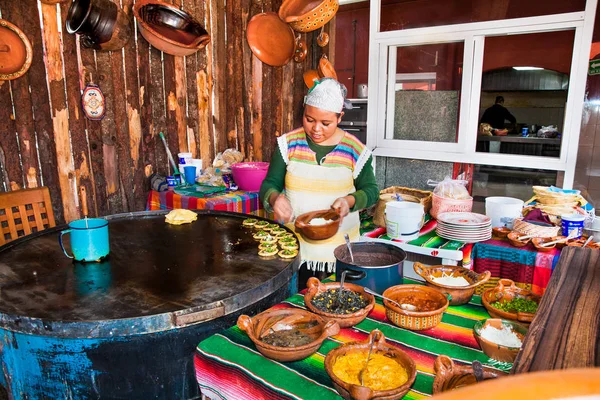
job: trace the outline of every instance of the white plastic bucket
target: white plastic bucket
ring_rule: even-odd
[[[388,236],[393,239],[405,241],[410,241],[418,238],[420,230],[423,224],[424,210],[423,204],[404,201],[391,201],[386,204],[385,215],[386,227]]]
[[[580,238],[582,234],[585,220],[585,216],[580,214],[574,214],[570,215],[561,215],[562,223],[562,236],[568,236],[571,232],[575,231],[575,238]]]
[[[492,227],[500,227],[507,226],[511,228],[514,219],[522,216],[522,211],[524,203],[522,200],[516,198],[506,197],[487,197],[485,202],[486,214],[492,221]]]
[[[180,152],[182,153],[178,153],[179,163],[183,165],[183,164],[190,165],[191,163],[192,157],[192,153],[190,152]]]

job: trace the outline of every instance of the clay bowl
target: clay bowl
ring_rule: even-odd
[[[203,48],[210,42],[210,36],[203,26],[191,16],[174,5],[158,0],[141,0],[134,5],[133,9],[134,15],[138,22],[138,27],[141,34],[151,45],[164,52],[176,56],[185,56],[190,55]]]
[[[339,7],[339,0],[285,0],[279,10],[279,17],[291,26],[295,31],[302,32],[310,32],[322,27],[330,21],[335,15]]]
[[[506,238],[511,231],[509,228],[505,227],[496,227],[492,229],[493,236],[500,238]]]
[[[307,311],[298,309],[279,309],[277,310],[268,310],[252,318],[246,315],[242,315],[238,318],[237,325],[241,330],[245,331],[261,354],[272,359],[283,362],[297,361],[305,358],[315,353],[327,337],[339,334],[340,326],[334,321],[327,321],[320,317]],[[293,347],[274,346],[263,342],[262,338],[274,332],[289,330],[296,329],[314,338],[312,342],[304,345]]]
[[[561,249],[566,246],[567,246],[567,241],[562,241],[564,242],[556,243],[556,248]],[[564,236],[555,236],[550,238],[551,241],[554,241],[567,238]]]
[[[463,365],[455,364],[452,359],[444,355],[440,355],[436,359],[434,363],[435,378],[433,384],[433,393],[434,395],[439,393],[456,389],[477,383],[478,384],[473,365]],[[486,367],[482,367],[482,371],[483,381],[493,379],[507,375],[507,374],[501,371]]]
[[[335,210],[329,209],[327,210],[320,210],[306,213],[297,217],[295,223],[295,230],[301,234],[306,238],[312,240],[324,240],[333,237],[339,229],[340,219],[339,215]],[[323,225],[311,225],[310,222],[317,218],[322,218],[326,220],[332,221]]]
[[[374,330],[370,333],[368,341],[362,342],[356,342],[343,345],[329,352],[326,357],[324,362],[326,371],[332,380],[334,387],[344,399],[355,399],[359,400],[376,399],[383,399],[390,400],[401,399],[410,389],[416,378],[416,366],[414,361],[403,351],[386,343],[384,335],[378,330]],[[407,371],[408,379],[406,383],[397,388],[389,390],[373,390],[367,387],[361,386],[343,381],[333,372],[333,368],[338,358],[342,357],[348,354],[357,353],[364,354],[364,358],[367,359],[370,346],[372,339],[374,342],[372,353],[381,354],[396,361]]]
[[[304,81],[306,85],[310,90],[314,85],[314,84],[320,80],[320,77],[317,70],[307,70],[303,75],[303,76]]]
[[[5,20],[0,19],[0,81],[17,79],[25,74],[31,66],[33,54],[33,50],[30,42],[26,35],[15,25]]]
[[[476,287],[488,281],[491,275],[489,271],[479,274],[460,266],[448,266],[444,265],[428,266],[415,262],[413,266],[414,271],[426,281],[426,285],[434,288],[440,291],[443,295],[447,296],[450,305],[460,305],[468,303],[471,299],[475,291]],[[460,287],[443,285],[436,282],[431,278],[436,277],[440,277],[444,275],[446,276],[463,277],[468,281],[470,285]]]
[[[490,304],[500,300],[509,301],[518,297],[532,300],[539,304],[541,300],[541,296],[535,294],[528,290],[517,287],[513,281],[509,279],[500,279],[496,287],[488,289],[482,293],[481,299],[484,306],[490,315],[495,318],[499,318],[512,321],[516,321],[528,327],[534,317],[534,314],[522,312],[512,313],[497,309]]]
[[[275,67],[285,65],[291,60],[295,53],[296,47],[296,42],[294,37],[294,33],[290,26],[281,20],[275,12],[267,12],[254,15],[249,22],[247,27],[246,36],[249,46],[255,56],[264,63]]]
[[[341,283],[337,282],[325,283],[320,282],[317,278],[311,277],[307,282],[307,291],[304,297],[305,306],[312,312],[328,320],[332,320],[337,322],[341,328],[346,328],[351,327],[363,321],[371,311],[375,304],[375,297],[365,291],[363,287],[349,283],[344,283],[344,289],[353,291],[362,295],[368,302],[366,307],[350,314],[335,314],[322,311],[313,305],[312,300],[316,295],[327,290],[335,289],[339,289]]]
[[[540,252],[549,252],[554,249],[556,248],[556,244],[553,244],[549,246],[545,247],[542,246],[542,244],[547,243],[549,243],[555,240],[554,238],[534,238],[533,237],[532,242],[535,248]]]
[[[515,231],[511,231],[507,236],[508,239],[511,244],[516,247],[523,247],[527,245],[531,240],[532,239],[518,240],[519,237],[526,236],[523,234]]]
[[[470,399],[493,400],[520,399],[551,400],[575,400],[584,398],[590,400],[600,393],[600,368],[577,368],[549,371],[533,372],[508,376],[501,379],[482,382],[478,384],[438,395],[434,400],[459,400]]]
[[[332,64],[328,59],[326,55],[323,55],[320,60],[319,62],[318,69],[319,74],[321,77],[325,77],[332,78],[337,80],[337,74]]]
[[[475,324],[473,329],[475,338],[479,344],[483,352],[489,357],[498,361],[512,363],[514,362],[521,348],[522,347],[509,347],[495,343],[481,337],[481,331],[484,327],[489,325],[495,328],[500,329],[504,326],[513,330],[521,340],[523,342],[528,330],[518,323],[499,319],[487,319],[479,321]]]
[[[399,307],[388,300],[384,300],[384,305],[386,309],[386,316],[392,323],[400,327],[411,330],[422,330],[432,328],[439,324],[445,311],[449,305],[448,298],[437,289],[431,287],[420,285],[399,285],[388,288],[382,295],[401,304],[410,304],[417,307],[417,311],[410,311]],[[418,311],[418,308],[426,302],[433,302],[435,309],[428,311]]]

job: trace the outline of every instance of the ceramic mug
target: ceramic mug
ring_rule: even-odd
[[[109,246],[108,221],[100,218],[92,218],[88,219],[75,220],[68,224],[69,228],[60,232],[59,243],[63,251],[66,256],[80,262],[95,262],[102,259],[108,255],[110,251]],[[63,235],[71,234],[71,246],[72,256],[68,254],[63,244]]]

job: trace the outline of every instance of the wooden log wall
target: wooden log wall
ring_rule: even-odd
[[[22,78],[0,82],[0,192],[43,186],[49,187],[57,222],[66,222],[82,217],[78,192],[86,193],[90,217],[145,210],[150,175],[154,172],[164,175],[172,173],[158,132],[164,132],[173,155],[188,150],[208,167],[218,152],[231,148],[239,149],[247,160],[270,160],[277,136],[301,124],[302,100],[306,92],[302,75],[308,69],[316,67],[321,53],[333,58],[328,49],[334,49],[334,21],[325,27],[331,38],[329,45],[323,49],[315,44],[319,31],[301,35],[309,45],[309,55],[303,63],[291,63],[277,68],[264,64],[253,55],[246,41],[246,28],[251,17],[258,13],[278,10],[283,0],[200,0],[171,0],[200,21],[211,35],[211,41],[206,48],[189,57],[173,57],[152,47],[137,30],[132,11],[135,0],[116,1],[132,19],[136,33],[122,51],[102,52],[83,48],[78,36],[66,33],[65,22],[70,2],[53,5],[33,0],[0,0],[0,16],[21,28],[32,43],[34,53],[32,67]],[[106,115],[102,121],[89,121],[83,115],[81,108],[81,92],[90,81],[99,85],[106,98]]]

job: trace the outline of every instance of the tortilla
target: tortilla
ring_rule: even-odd
[[[273,249],[278,250],[278,248],[276,244],[268,243],[262,243],[257,247],[261,250],[271,250]]]
[[[248,218],[243,221],[242,225],[248,227],[252,227],[259,221],[257,220],[252,218]]]
[[[260,240],[261,244],[275,244],[277,241],[278,240],[274,237],[270,235],[269,235],[262,237]]]
[[[282,258],[287,259],[295,258],[298,254],[298,251],[296,250],[288,250],[284,249],[284,250],[279,251],[278,255]]]
[[[263,229],[269,225],[270,224],[266,221],[259,221],[254,224],[254,228],[259,229]]]
[[[260,240],[265,237],[270,235],[268,233],[268,232],[261,230],[254,234],[253,237],[256,240]]]
[[[258,255],[262,257],[269,257],[273,256],[277,254],[277,249],[276,248],[269,250],[270,249],[260,250],[259,249]]]
[[[278,238],[287,233],[287,231],[283,228],[276,228],[271,230],[271,234],[278,237]]]
[[[285,250],[297,250],[299,247],[297,243],[284,243],[286,244],[281,244],[281,248]]]

